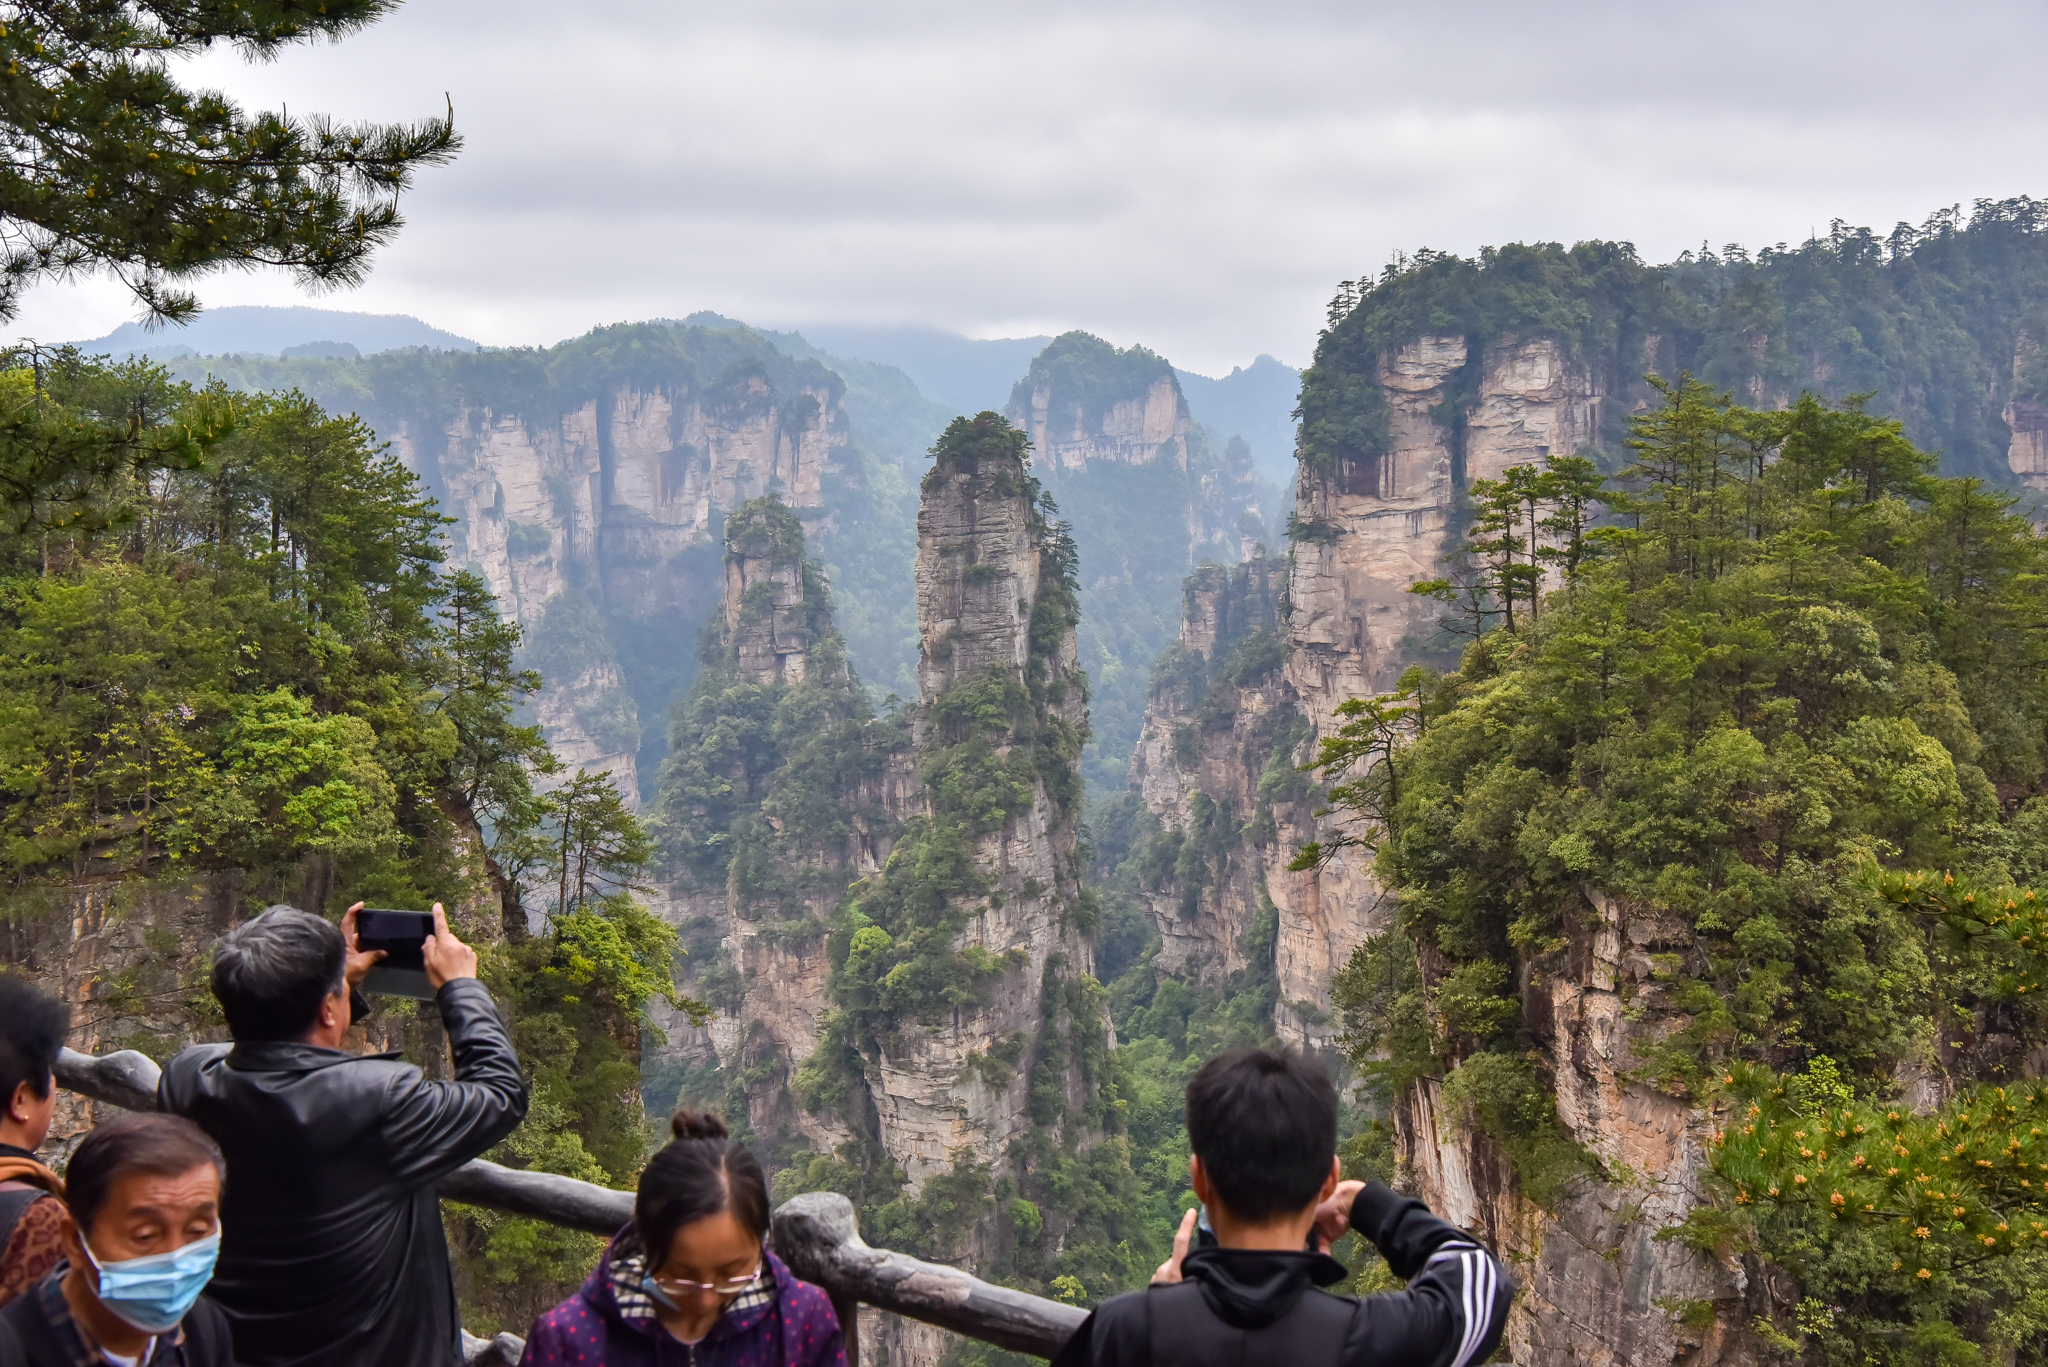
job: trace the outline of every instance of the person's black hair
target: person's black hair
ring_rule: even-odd
[[[74,1150],[64,1173],[66,1205],[82,1234],[89,1233],[111,1194],[114,1183],[125,1175],[138,1172],[175,1177],[209,1163],[225,1184],[227,1167],[221,1149],[200,1127],[183,1117],[161,1112],[124,1113],[92,1130]]]
[[[647,1254],[650,1271],[660,1268],[678,1231],[690,1223],[727,1210],[758,1238],[767,1235],[770,1202],[762,1166],[744,1146],[730,1139],[724,1123],[716,1116],[680,1109],[670,1122],[674,1138],[650,1159],[640,1177],[633,1220]]]
[[[0,972],[0,1110],[10,1103],[20,1085],[26,1082],[38,1099],[49,1097],[54,1066],[68,1035],[71,1014],[67,1004],[40,991],[18,975]]]
[[[1189,1142],[1222,1205],[1238,1219],[1259,1223],[1300,1211],[1318,1197],[1335,1158],[1339,1096],[1323,1067],[1294,1050],[1242,1049],[1210,1059],[1190,1080],[1185,1098]]]
[[[222,1007],[231,1035],[238,1041],[278,1041],[302,1039],[317,1024],[321,1001],[345,985],[347,945],[338,928],[324,918],[279,904],[225,935],[214,949],[211,976],[212,991]]]

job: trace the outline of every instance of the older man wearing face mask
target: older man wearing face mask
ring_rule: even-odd
[[[230,1331],[222,1312],[201,1297],[218,1256],[224,1161],[220,1150],[198,1126],[169,1114],[128,1114],[97,1127],[77,1148],[67,1168],[68,1210],[61,1230],[65,1257],[47,1279],[0,1310],[0,1367],[232,1367]]]

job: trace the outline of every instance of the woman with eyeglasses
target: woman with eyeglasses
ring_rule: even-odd
[[[770,1205],[761,1166],[716,1117],[681,1110],[672,1120],[673,1139],[650,1159],[639,1181],[634,1218],[616,1237],[580,1292],[535,1320],[521,1367],[847,1367],[843,1336],[830,1300],[821,1288],[798,1280],[765,1245]]]

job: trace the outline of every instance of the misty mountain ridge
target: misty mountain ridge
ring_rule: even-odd
[[[225,306],[208,309],[183,326],[152,329],[132,321],[102,337],[75,343],[85,355],[143,355],[161,361],[196,355],[308,356],[342,358],[410,347],[469,352],[479,349],[478,342],[430,325],[411,315],[368,313],[297,306]]]
[[[820,323],[786,331],[761,327],[705,309],[680,320],[683,325],[755,331],[790,356],[817,359],[869,393],[870,409],[885,406],[898,410],[890,424],[929,430],[928,445],[951,415],[1003,409],[1017,380],[1054,337],[979,339],[938,328]],[[291,306],[224,306],[206,310],[186,326],[152,330],[131,322],[102,337],[75,343],[85,354],[141,355],[164,361],[200,356],[347,359],[410,347],[458,351],[491,349],[410,316]],[[1261,476],[1284,486],[1293,479],[1294,408],[1301,372],[1265,353],[1221,379],[1174,367],[1191,413],[1220,440],[1242,435]],[[876,370],[857,383],[849,372],[864,364],[899,372],[908,385]]]

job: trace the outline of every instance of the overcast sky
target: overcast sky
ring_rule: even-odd
[[[1974,198],[2048,193],[2048,105],[2040,75],[2048,7],[2035,4],[1621,4],[1059,3],[697,3],[693,0],[412,0],[367,33],[254,67],[218,53],[190,70],[247,103],[378,119],[432,114],[448,91],[467,146],[454,166],[427,172],[406,203],[409,226],[360,290],[310,300],[284,276],[228,274],[200,282],[205,303],[296,303],[409,314],[491,344],[551,343],[603,323],[712,309],[770,327],[820,320],[933,324],[985,337],[1087,328],[1120,343],[1145,342],[1187,369],[1220,374],[1262,352],[1305,363],[1334,285],[1421,245],[1467,252],[1503,240],[1628,239],[1657,261],[1702,243],[1798,241],[1836,217],[1881,228]],[[99,337],[136,312],[116,287],[94,283],[35,290],[15,330],[45,339]]]

